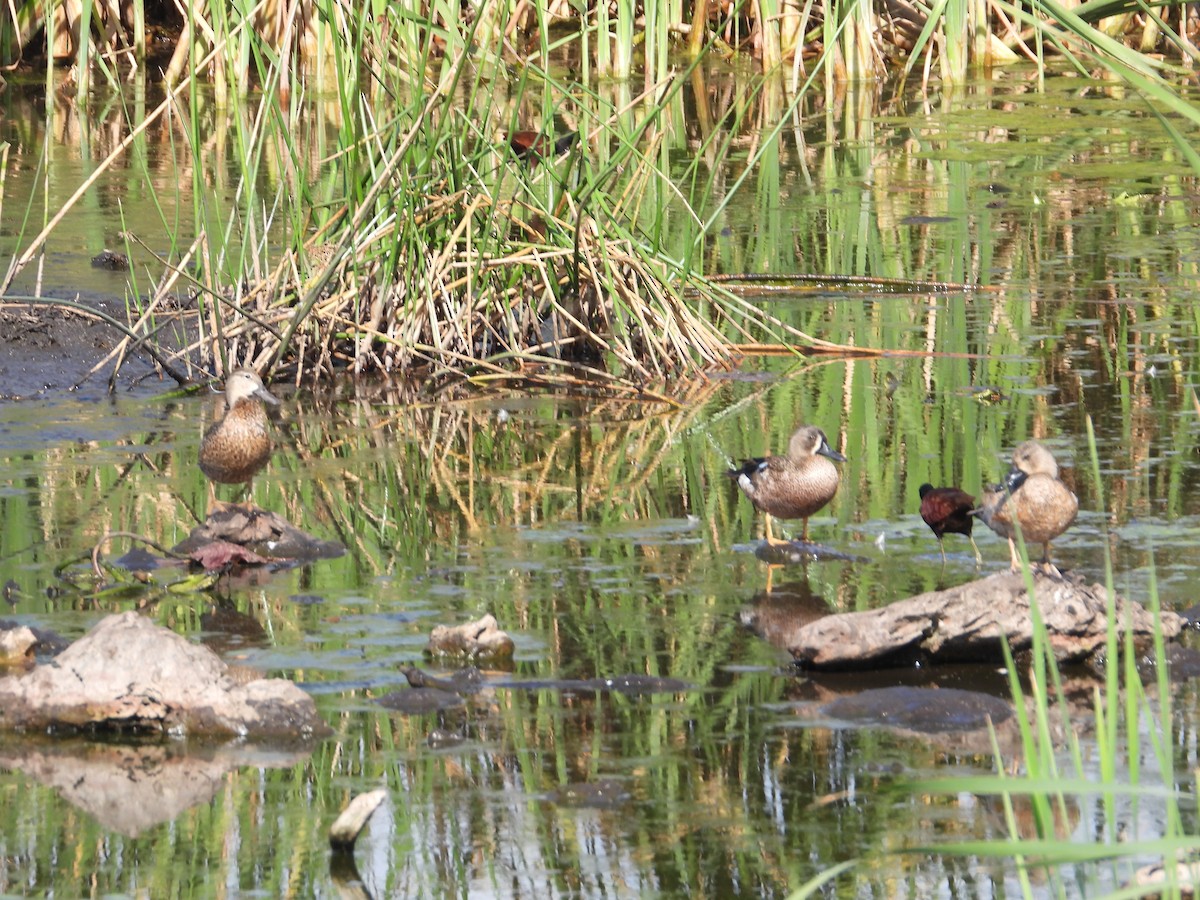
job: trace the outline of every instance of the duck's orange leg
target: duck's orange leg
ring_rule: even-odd
[[[786,546],[790,543],[785,540],[775,538],[772,531],[772,516],[768,513],[764,513],[765,527],[765,535],[767,546]]]

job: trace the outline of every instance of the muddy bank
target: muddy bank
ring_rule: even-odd
[[[0,402],[36,399],[69,393],[82,398],[101,398],[113,390],[134,390],[151,394],[175,385],[170,379],[161,380],[149,355],[135,351],[122,358],[116,379],[110,385],[117,359],[107,359],[123,338],[122,333],[111,325],[85,313],[58,306],[24,304],[0,299]],[[82,297],[69,298],[125,323],[126,313],[124,302],[118,298]],[[159,334],[160,349],[169,350],[169,346],[162,344],[168,329]]]

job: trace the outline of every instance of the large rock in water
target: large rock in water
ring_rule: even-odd
[[[1004,638],[1015,652],[1028,648],[1032,637],[1031,608],[1024,575],[1003,572],[950,589],[921,594],[875,610],[826,616],[795,629],[785,643],[799,665],[816,669],[860,669],[925,662],[1001,662]],[[1107,638],[1107,594],[1103,585],[1087,585],[1081,578],[1051,578],[1040,574],[1034,577],[1034,591],[1053,654],[1061,662],[1083,661],[1104,646]],[[1138,603],[1115,597],[1114,602],[1119,632],[1129,626],[1135,639],[1150,640],[1157,626],[1154,615]],[[1182,616],[1164,610],[1158,620],[1164,639],[1177,636],[1186,623]]]
[[[264,678],[241,685],[232,678],[226,665],[209,648],[193,643],[133,612],[109,616],[52,661],[25,675],[0,680],[0,729],[79,732],[116,731],[201,735],[230,735],[287,738],[320,736],[330,733],[311,697],[289,680]]]

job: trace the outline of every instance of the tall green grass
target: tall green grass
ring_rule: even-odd
[[[772,77],[750,83],[744,99],[769,125],[748,161],[714,205],[712,179],[732,151],[733,131],[710,130],[683,181],[704,189],[681,191],[672,168],[670,122],[677,117],[683,81],[672,77],[669,42],[690,12],[676,2],[642,11],[645,30],[634,29],[634,7],[527,9],[520,4],[496,3],[465,20],[452,5],[435,4],[422,14],[386,6],[301,5],[291,19],[262,5],[192,5],[167,79],[177,85],[172,102],[147,115],[128,98],[128,128],[140,129],[167,109],[184,113],[174,140],[189,174],[201,334],[184,355],[205,365],[226,357],[323,375],[340,368],[505,377],[515,360],[615,378],[626,385],[726,362],[735,343],[809,343],[810,333],[770,319],[702,280],[712,261],[706,249],[726,203],[751,184],[780,227],[779,143],[788,121],[824,103],[843,136],[868,146],[874,92],[844,89],[884,70],[876,10],[855,2],[826,15],[809,6],[769,5],[730,10],[731,19],[691,21],[697,30],[720,25],[726,37],[743,34]],[[1198,114],[1171,86],[1169,66],[1093,27],[1111,7],[1066,10],[1049,3],[1007,13],[1078,68],[1100,65],[1135,88],[1160,114],[1184,161],[1200,168],[1200,160],[1167,114],[1195,122]],[[865,206],[830,224],[840,238],[810,255],[827,271],[912,277],[890,230]],[[930,11],[907,64],[938,47],[944,84],[962,82],[988,43],[980,6],[952,1]],[[529,128],[553,136],[567,129],[581,132],[577,149],[559,163],[522,167],[504,147],[504,133]],[[597,72],[628,77],[641,42],[644,93],[595,86],[556,67],[554,52],[595,46]],[[80,103],[91,97],[88,60],[97,60],[114,90],[122,84],[119,70],[85,31],[76,50]],[[309,98],[330,91],[338,98],[331,123],[297,140],[296,121],[308,119]],[[43,214],[43,229],[8,268],[7,288],[76,200]],[[777,73],[787,62],[784,46],[814,59],[784,95]],[[174,282],[188,243],[176,221],[167,223],[174,245],[159,283]],[[1186,47],[1165,21],[1154,19],[1155,40]],[[865,149],[856,162],[838,158],[867,178],[874,163]],[[582,17],[576,30],[557,30],[553,20],[564,13]],[[533,53],[516,53],[515,33],[527,34]],[[693,50],[719,44],[695,31]],[[973,280],[966,261],[955,280]],[[798,21],[811,40],[797,44]],[[894,262],[871,265],[863,253]],[[120,157],[114,150],[96,174]]]

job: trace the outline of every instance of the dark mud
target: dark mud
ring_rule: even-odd
[[[121,360],[115,379],[116,359],[103,362],[123,338],[121,332],[99,319],[64,307],[22,304],[0,300],[0,402],[25,400],[69,393],[86,398],[100,398],[115,390],[151,394],[176,385],[173,380],[160,378],[151,358],[143,352],[132,353]],[[123,322],[127,316],[124,303],[94,298],[86,304]],[[71,302],[80,302],[74,295]]]

